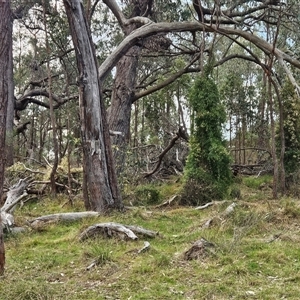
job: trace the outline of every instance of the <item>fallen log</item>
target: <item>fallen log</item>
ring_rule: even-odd
[[[137,240],[138,238],[137,234],[150,237],[152,238],[159,234],[156,232],[137,226],[125,225],[117,223],[111,222],[107,222],[109,223],[101,223],[93,225],[89,227],[80,234],[79,239],[81,241],[83,241],[89,238],[101,235],[105,237],[106,238],[110,238],[114,236],[118,236],[119,238],[124,239],[128,238],[133,240]]]
[[[26,189],[31,182],[32,182],[32,178],[26,178],[24,179],[20,179],[18,183],[9,188],[9,190],[7,193],[7,197],[5,202],[1,209],[1,212],[12,213],[16,207],[16,206],[23,198],[27,196],[27,194]]]
[[[39,217],[32,220],[28,221],[31,226],[34,227],[39,226],[39,225],[51,222],[64,221],[76,221],[85,218],[91,217],[95,217],[100,216],[98,212],[91,211],[88,211],[84,212],[78,212],[60,213],[52,214]]]
[[[143,228],[138,226],[129,225],[125,225],[125,227],[131,230],[137,234],[142,234],[140,235],[146,236],[152,238],[153,238],[159,234],[158,232],[153,231],[146,229]]]
[[[31,182],[32,182],[32,178],[26,178],[24,179],[20,179],[18,183],[17,183],[8,189],[6,200],[4,204],[0,209],[1,221],[3,228],[7,229],[7,231],[11,232],[11,229],[15,224],[14,218],[12,214],[15,209],[17,204],[23,200],[26,196],[28,196],[26,189]]]
[[[116,223],[110,222],[108,223],[101,223],[93,225],[89,227],[80,234],[79,239],[81,241],[83,241],[89,238],[94,237],[101,235],[107,238],[110,238],[114,236],[117,236],[123,239],[128,238],[133,240],[137,240],[138,238],[134,233],[133,231],[127,228],[124,225]]]

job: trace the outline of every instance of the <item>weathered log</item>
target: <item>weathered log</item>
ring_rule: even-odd
[[[31,182],[32,182],[31,178],[27,178],[23,179],[20,179],[18,183],[9,188],[9,190],[7,194],[7,198],[4,204],[1,209],[2,212],[12,213],[14,210],[16,206],[27,194],[26,189]]]
[[[10,233],[15,234],[16,234],[25,232],[29,229],[25,227],[14,227],[9,229]]]
[[[1,220],[3,228],[5,228],[9,230],[9,228],[14,226],[14,224],[15,224],[13,215],[5,212],[4,211],[2,212],[1,210]]]
[[[32,181],[29,177],[24,179],[20,179],[18,183],[9,188],[9,191],[7,192],[7,196],[6,200],[4,204],[0,210],[1,217],[1,221],[3,228],[5,228],[9,231],[11,231],[11,229],[14,225],[15,224],[13,215],[12,214],[18,203],[22,201],[22,199],[26,197],[27,195],[26,189],[28,186]]]
[[[79,239],[81,241],[83,241],[89,238],[94,237],[100,235],[110,238],[116,235],[124,239],[126,237],[133,240],[137,240],[138,238],[133,232],[133,231],[127,228],[124,225],[116,223],[111,222],[107,223],[100,223],[89,227],[80,234]]]
[[[159,232],[152,231],[138,226],[126,225],[121,224],[112,222],[107,222],[109,223],[100,223],[89,227],[80,234],[79,238],[80,242],[91,237],[101,235],[107,238],[110,238],[114,236],[118,236],[122,238],[122,239],[127,238],[135,240],[139,238],[137,235],[141,235],[153,238],[154,237],[159,234],[157,233]]]
[[[143,228],[138,226],[130,225],[124,225],[124,226],[132,231],[137,234],[142,234],[140,235],[146,236],[152,238],[153,238],[159,234],[158,232],[153,231],[146,229]]]
[[[59,213],[42,216],[29,221],[29,224],[33,227],[46,223],[50,222],[63,221],[74,221],[89,217],[95,217],[100,216],[98,212],[91,211],[87,211],[85,212],[77,212],[63,213]]]
[[[237,205],[234,201],[232,204],[228,206],[222,214],[223,217],[226,217],[234,212],[235,208]]]

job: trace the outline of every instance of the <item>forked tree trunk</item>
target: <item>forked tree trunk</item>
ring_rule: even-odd
[[[103,212],[110,208],[122,208],[121,196],[119,191],[113,162],[108,125],[107,125],[105,108],[101,94],[101,84],[98,78],[98,68],[93,45],[88,25],[85,16],[81,0],[64,0],[65,7],[71,31],[72,38],[74,43],[79,74],[78,82],[79,86],[80,112],[82,139],[84,158],[84,169],[87,182],[88,195],[89,199],[85,203],[90,203],[91,209],[99,212]]]
[[[0,0],[0,41],[1,39],[0,48],[0,153],[2,153],[0,156],[0,199],[2,198],[4,178],[5,162],[5,155],[1,155],[5,152],[6,120],[8,99],[8,79],[9,71],[8,73],[9,66],[8,62],[9,52],[11,46],[12,40],[12,35],[10,34],[12,29],[12,21],[10,8],[10,4],[9,0]],[[3,275],[4,271],[5,259],[5,253],[2,227],[0,218],[0,275]]]

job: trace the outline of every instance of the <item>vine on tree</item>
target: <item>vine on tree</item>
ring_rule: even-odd
[[[284,165],[286,173],[287,186],[290,190],[295,188],[293,183],[296,179],[296,182],[297,187],[300,176],[300,170],[299,166],[300,160],[300,117],[299,113],[300,109],[300,101],[298,96],[291,82],[287,80],[283,87],[281,92],[281,96],[283,100],[283,118],[284,122],[283,124],[285,149],[284,158]],[[280,150],[280,141],[278,137],[277,142],[277,146]],[[299,188],[296,189],[298,190],[297,194],[299,194]]]
[[[185,173],[185,183],[182,194],[182,204],[197,205],[206,203],[214,199],[222,199],[227,193],[232,180],[232,175],[230,169],[230,156],[225,146],[225,142],[222,136],[222,127],[226,120],[226,115],[225,110],[220,101],[218,89],[214,81],[207,73],[197,77],[189,94],[189,100],[193,114],[193,122],[192,135],[190,143],[190,152],[187,161]]]

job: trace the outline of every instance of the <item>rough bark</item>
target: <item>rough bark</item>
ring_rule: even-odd
[[[108,118],[109,128],[114,131],[118,131],[122,132],[122,135],[116,135],[112,138],[114,159],[116,164],[116,172],[118,176],[121,174],[124,168],[124,163],[126,156],[126,147],[128,144],[129,140],[131,113],[131,107],[133,99],[136,82],[137,69],[138,65],[138,56],[140,51],[139,47],[134,47],[129,50],[127,54],[121,58],[117,65],[117,69],[111,101]]]
[[[12,42],[11,44],[10,42],[9,56],[8,77],[8,104],[7,109],[6,130],[6,166],[10,166],[13,165],[14,161],[13,140],[13,135],[14,107],[14,89],[13,68]],[[13,40],[12,39],[12,22],[10,27],[9,25],[9,39]]]
[[[79,73],[78,83],[79,87],[80,112],[82,140],[84,157],[84,169],[86,173],[89,200],[92,210],[103,212],[110,208],[122,208],[122,202],[120,193],[118,188],[116,175],[113,163],[108,125],[107,124],[103,100],[101,94],[101,84],[99,78],[97,62],[89,29],[85,16],[82,3],[78,0],[73,0],[69,1],[65,0],[64,3],[70,26],[73,41],[76,51],[76,56]]]
[[[54,112],[54,108],[52,88],[52,76],[51,72],[50,63],[48,59],[46,66],[47,66],[48,79],[49,101],[49,110],[50,118],[52,129],[52,139],[54,154],[54,159],[53,164],[50,175],[51,187],[51,192],[52,196],[56,196],[57,191],[56,187],[55,178],[57,170],[59,158],[59,148],[57,132],[57,122],[56,117]],[[46,48],[47,56],[50,57],[51,53],[51,49],[50,49],[48,36],[49,36],[46,18],[45,4],[43,0],[44,7],[43,10],[45,37],[46,43]]]
[[[8,97],[8,70],[9,66],[8,61],[9,53],[12,41],[10,31],[11,33],[12,20],[9,0],[0,0],[0,41],[1,39],[0,48],[0,153],[5,153],[6,122],[7,109]],[[5,252],[3,236],[3,232],[1,222],[1,216],[0,218],[0,275],[3,275],[4,271],[5,261]],[[5,164],[5,155],[0,155],[0,199],[2,198],[4,178]]]
[[[136,83],[139,56],[141,51],[141,47],[135,45],[129,49],[121,58],[117,64],[116,69],[116,73],[111,101],[111,105],[109,110],[108,123],[111,130],[115,131],[119,131],[123,133],[122,135],[117,135],[112,138],[113,148],[113,154],[115,162],[117,176],[118,174],[119,177],[124,169],[124,162],[126,158],[126,149],[129,142],[131,111]],[[137,29],[139,24],[134,23],[129,25],[126,24],[126,20],[123,14],[118,9],[117,4],[113,1],[104,1],[111,9],[117,18],[123,29],[124,34],[127,36]],[[132,10],[131,18],[139,17],[140,14],[144,14],[147,7],[147,1],[137,1]]]

